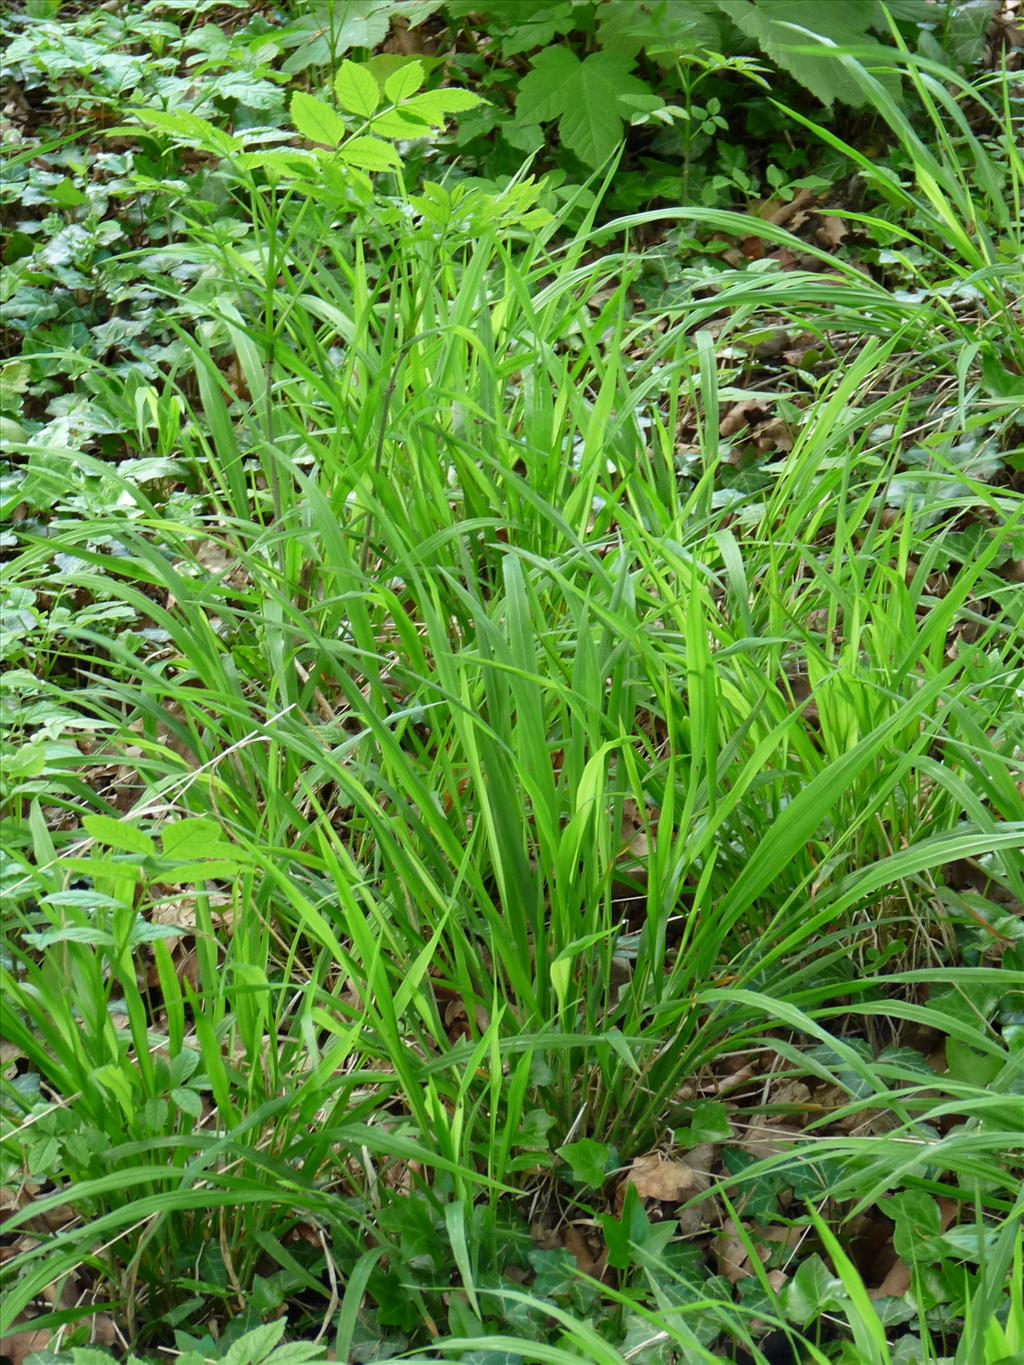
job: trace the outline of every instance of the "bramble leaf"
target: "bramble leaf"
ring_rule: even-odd
[[[325,102],[304,92],[298,91],[293,95],[290,107],[292,121],[300,134],[313,142],[337,148],[346,135],[345,125],[339,114]]]
[[[388,100],[397,103],[407,99],[420,89],[425,78],[425,72],[422,62],[414,61],[393,72],[384,82],[384,91]]]
[[[334,89],[339,105],[347,112],[369,119],[378,107],[380,100],[380,88],[374,76],[362,66],[347,60],[340,65],[335,78]]]
[[[751,0],[717,0],[718,6],[746,36],[755,40],[767,55],[830,108],[837,99],[857,108],[868,102],[865,91],[841,62],[829,54],[829,46],[862,48],[869,43],[868,30],[885,24],[884,13],[878,0],[847,0],[843,5],[821,4],[819,0],[772,0],[772,5],[756,4]],[[805,51],[816,44],[811,34],[822,38],[821,53]]]
[[[423,119],[435,126],[441,125],[450,114],[461,112],[474,108],[484,102],[482,97],[464,89],[456,88],[443,88],[437,90],[424,92],[414,95],[402,103],[401,112]]]
[[[533,60],[533,70],[521,81],[517,101],[517,123],[534,124],[559,120],[559,135],[563,144],[588,165],[597,167],[614,151],[622,136],[624,118],[634,113],[623,101],[624,97],[651,94],[650,86],[629,73],[635,61],[627,55],[603,51],[591,55],[581,62],[569,49],[558,47],[541,52]]]
[[[350,139],[341,150],[342,159],[349,164],[370,171],[385,171],[397,169],[401,166],[401,160],[396,151],[386,143],[376,138],[366,136]]]

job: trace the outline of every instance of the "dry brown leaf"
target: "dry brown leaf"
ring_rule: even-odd
[[[783,1107],[790,1110],[802,1110],[810,1102],[811,1094],[809,1087],[802,1081],[794,1079],[790,1079],[782,1082],[771,1091],[771,1102],[773,1106]],[[774,1126],[783,1122],[786,1116],[779,1114],[765,1118],[767,1123]]]
[[[743,400],[732,407],[722,418],[719,425],[719,435],[727,438],[734,435],[747,426],[763,417],[766,411],[764,404],[756,400]]]
[[[837,248],[848,234],[848,228],[841,218],[829,215],[823,218],[815,234],[817,241],[823,246],[830,249]]]
[[[812,192],[806,189],[801,189],[790,202],[779,207],[767,216],[767,221],[777,226],[785,226],[792,223],[799,213],[814,202],[815,196]]]
[[[152,923],[180,928],[189,932],[196,928],[196,905],[194,897],[176,897],[154,903],[150,917]],[[233,910],[229,897],[213,895],[208,897],[211,908],[211,922],[215,928],[233,930]],[[212,909],[216,906],[226,907],[222,910]]]
[[[718,1081],[716,1091],[720,1095],[734,1091],[748,1084],[757,1074],[757,1066],[753,1063],[749,1062],[740,1066],[733,1072]]]
[[[23,1330],[0,1338],[0,1356],[6,1357],[11,1365],[21,1365],[24,1360],[34,1352],[45,1350],[50,1342],[49,1331],[41,1331]],[[30,1322],[21,1325],[29,1329]]]
[[[761,451],[777,451],[788,452],[793,449],[794,439],[787,423],[779,417],[758,425],[755,434],[757,448]]]
[[[562,1242],[557,1231],[545,1222],[538,1219],[532,1222],[529,1229],[532,1242],[537,1249],[544,1251],[557,1250],[561,1247]]]
[[[594,1251],[584,1233],[575,1224],[568,1224],[563,1231],[563,1240],[565,1248],[572,1254],[581,1273],[598,1279],[602,1275],[608,1252],[604,1250],[595,1255]]]
[[[631,799],[627,799],[623,802],[620,834],[622,853],[636,859],[647,858],[649,850],[644,818],[635,802]],[[649,819],[649,823],[653,826],[655,822]]]
[[[741,1239],[733,1231],[725,1230],[716,1234],[711,1243],[711,1249],[718,1271],[733,1285],[742,1279],[752,1275],[746,1247]]]
[[[657,1153],[636,1158],[620,1186],[617,1196],[618,1205],[624,1198],[626,1185],[633,1185],[640,1197],[668,1203],[679,1203],[692,1198],[706,1187],[706,1183],[686,1162],[664,1158]]]
[[[776,1156],[789,1150],[805,1136],[801,1129],[790,1124],[779,1123],[771,1128],[751,1125],[737,1145],[746,1153],[758,1159]]]
[[[876,1299],[890,1297],[901,1297],[906,1293],[910,1286],[912,1275],[910,1267],[901,1260],[897,1260],[878,1286],[869,1289],[869,1298]]]

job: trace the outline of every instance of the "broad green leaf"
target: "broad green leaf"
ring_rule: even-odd
[[[560,1146],[557,1151],[571,1167],[575,1183],[588,1188],[597,1189],[603,1186],[609,1172],[615,1168],[618,1158],[615,1148],[588,1138]]]
[[[393,72],[385,81],[384,90],[387,99],[395,103],[399,103],[416,93],[421,87],[425,78],[425,72],[422,62],[414,61]]]
[[[152,839],[131,822],[96,813],[90,813],[82,817],[82,825],[91,837],[98,843],[110,848],[146,856],[155,856],[156,847]]]
[[[650,86],[630,73],[634,59],[622,53],[601,52],[590,55],[582,63],[568,48],[558,47],[541,52],[533,61],[533,69],[520,84],[517,100],[517,123],[534,124],[559,120],[559,133],[562,143],[588,165],[597,167],[613,153],[622,136],[624,119],[634,112],[623,101],[624,96],[651,95]]]
[[[300,134],[313,142],[336,148],[346,136],[346,127],[339,114],[325,102],[304,92],[296,91],[292,98],[290,110],[293,123]]]
[[[165,858],[192,861],[203,858],[233,856],[234,850],[224,837],[218,824],[213,820],[203,817],[192,817],[179,820],[162,828],[162,851]]]
[[[986,1056],[975,1049],[949,1036],[945,1045],[947,1065],[952,1076],[962,1082],[990,1087],[1002,1068],[1002,1061],[996,1057]]]
[[[792,1279],[782,1290],[782,1300],[788,1318],[803,1327],[828,1312],[841,1310],[846,1297],[841,1280],[833,1274],[818,1253],[813,1253],[800,1263]]]
[[[632,56],[643,50],[650,56],[689,52],[702,48],[723,52],[722,23],[707,0],[615,0],[614,4],[600,6],[598,12],[598,32],[601,50],[618,52]]]
[[[160,880],[169,885],[177,886],[202,884],[211,880],[231,880],[240,870],[240,860],[233,859],[210,859],[171,868],[160,872]]]
[[[401,160],[396,151],[386,143],[374,137],[363,136],[350,139],[341,149],[341,156],[346,163],[369,171],[385,171],[397,169],[401,166]]]
[[[717,1101],[702,1101],[694,1106],[692,1118],[689,1125],[675,1130],[674,1139],[682,1147],[690,1147],[709,1142],[725,1142],[731,1137],[731,1129],[725,1104]]]
[[[502,41],[501,46],[502,53],[505,58],[546,47],[551,44],[557,35],[568,33],[576,26],[572,3],[568,0],[558,4],[545,4],[531,14],[529,6],[516,6],[519,11],[526,10],[521,19],[516,13],[516,21]]]
[[[184,1087],[176,1087],[170,1091],[170,1098],[179,1109],[193,1118],[199,1118],[202,1111],[202,1096],[195,1090]]]
[[[150,108],[134,108],[130,111],[132,116],[144,125],[194,146],[210,147],[226,155],[242,145],[237,140],[202,117],[187,111],[172,111]],[[110,129],[107,135],[112,135],[126,130]]]
[[[342,63],[336,75],[334,87],[338,102],[343,109],[364,118],[370,118],[378,107],[380,99],[380,91],[378,83],[374,76],[362,66],[347,60]]]
[[[391,53],[378,53],[362,65],[374,75],[383,90],[390,78],[397,72],[411,65],[419,65],[426,76],[436,69],[445,65],[445,58],[420,53],[414,56]]]

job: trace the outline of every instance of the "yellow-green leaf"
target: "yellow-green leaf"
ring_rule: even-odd
[[[370,130],[374,136],[396,140],[412,140],[429,136],[432,130],[430,124],[420,119],[407,118],[402,111],[389,109],[377,116],[370,125]]]
[[[290,109],[292,121],[300,134],[313,142],[337,148],[346,135],[345,125],[339,114],[325,102],[304,92],[295,92],[292,98]]]
[[[414,61],[392,73],[385,82],[384,89],[386,97],[394,103],[400,103],[416,93],[422,86],[425,74],[422,62]]]
[[[414,95],[403,103],[401,112],[422,118],[434,125],[442,125],[448,115],[469,110],[484,102],[481,97],[467,90],[452,88],[439,89]]]
[[[341,65],[336,75],[334,88],[339,104],[344,110],[364,118],[371,117],[379,105],[380,97],[380,86],[373,74],[364,67],[346,59]]]
[[[347,142],[341,150],[341,155],[346,163],[370,171],[386,171],[400,168],[401,161],[396,151],[385,142],[373,137],[364,136],[354,138]]]

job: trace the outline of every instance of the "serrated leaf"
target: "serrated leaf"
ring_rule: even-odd
[[[630,73],[634,59],[621,53],[598,52],[581,61],[567,48],[554,48],[540,53],[533,61],[533,69],[521,82],[517,99],[517,121],[522,124],[543,123],[558,118],[561,142],[589,166],[600,166],[614,151],[622,136],[624,118],[632,111],[622,101],[624,96],[651,95],[650,86]]]
[[[425,78],[425,72],[422,62],[414,61],[393,72],[385,81],[384,90],[387,99],[394,103],[399,103],[413,95],[420,89]]]
[[[345,124],[338,113],[323,101],[304,92],[295,92],[291,100],[290,111],[293,124],[301,135],[313,142],[336,148],[346,136]]]
[[[135,119],[145,126],[196,146],[213,148],[225,154],[242,145],[237,140],[202,117],[187,111],[174,111],[146,108],[133,108],[130,112]],[[118,129],[109,129],[108,136],[116,133]]]
[[[372,73],[356,63],[346,60],[341,65],[335,77],[334,89],[339,105],[345,110],[366,119],[373,115],[380,103],[380,91],[378,83]]]
[[[285,1318],[280,1318],[269,1324],[265,1324],[251,1330],[240,1337],[233,1343],[223,1357],[223,1365],[253,1365],[264,1360],[279,1343],[287,1325]]]
[[[99,844],[118,850],[150,856],[155,854],[156,848],[152,839],[133,824],[128,821],[96,813],[83,815],[82,825],[90,836]]]
[[[472,109],[484,102],[482,97],[467,90],[456,88],[445,88],[414,95],[402,103],[402,112],[421,118],[435,126],[441,125],[449,115]]]
[[[544,6],[531,14],[520,17],[514,10],[510,17],[515,19],[510,31],[502,40],[502,53],[505,58],[545,47],[553,41],[556,35],[568,33],[575,27],[575,17],[572,4],[565,0],[561,3]]]
[[[366,136],[352,138],[341,149],[341,156],[346,163],[369,171],[386,171],[400,168],[401,160],[394,148],[377,138]]]
[[[649,56],[693,51],[703,47],[718,51],[724,51],[720,18],[709,10],[715,0],[617,0],[614,4],[602,6],[598,14],[599,39],[602,50],[634,55],[643,49]]]
[[[213,820],[203,817],[187,817],[165,826],[162,831],[162,850],[165,858],[193,861],[202,858],[221,858],[234,855],[234,850],[224,837],[218,824]]]
[[[756,4],[751,0],[717,0],[718,6],[746,36],[752,38],[771,59],[830,108],[836,100],[861,108],[867,101],[866,91],[841,62],[829,54],[829,45],[863,48],[868,41],[868,31],[886,22],[878,0],[846,0],[841,4],[822,4],[820,0],[773,0],[770,5]],[[821,47],[821,55],[806,50],[814,45],[814,38],[797,30],[805,29],[825,40]]]
[[[375,136],[395,140],[412,140],[429,136],[432,130],[431,125],[423,120],[408,118],[399,110],[390,109],[375,117],[370,126],[370,132]]]

